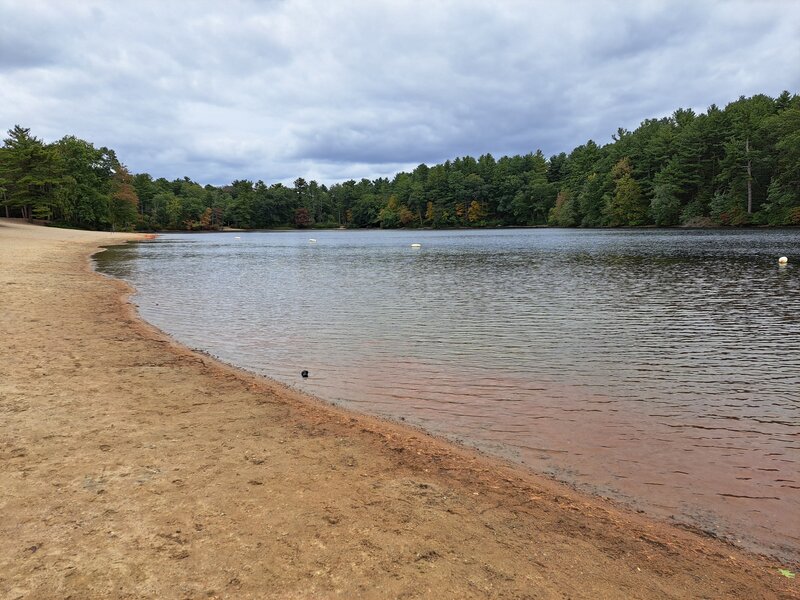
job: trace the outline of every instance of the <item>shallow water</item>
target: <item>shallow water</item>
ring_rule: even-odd
[[[794,560],[800,559],[800,231],[534,230],[472,231],[335,231],[164,235],[151,243],[113,249],[98,256],[99,269],[134,283],[142,316],[189,346],[348,407],[409,422],[519,462],[587,490],[615,498],[647,512],[701,528],[755,550]],[[788,254],[790,265],[779,267],[777,257]]]

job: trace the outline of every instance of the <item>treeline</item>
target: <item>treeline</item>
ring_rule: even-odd
[[[739,99],[722,109],[712,105],[704,114],[681,108],[669,117],[645,120],[634,132],[620,129],[604,147],[590,141],[568,153],[545,157],[541,151],[497,159],[488,154],[475,158],[467,156],[433,166],[422,165],[389,178],[352,180],[327,186],[299,178],[291,186],[239,180],[225,187],[202,186],[186,178],[171,181],[144,174],[131,175],[112,150],[69,136],[48,145],[16,125],[0,150],[0,201],[8,214],[94,229],[207,230],[225,226],[243,228],[312,227],[435,227],[548,225],[570,227],[754,225],[800,225],[800,96],[784,92],[777,99],[762,95]]]

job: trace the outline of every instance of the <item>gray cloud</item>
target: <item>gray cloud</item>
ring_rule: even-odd
[[[703,110],[711,103],[722,105],[742,95],[800,89],[800,5],[792,0],[749,0],[601,2],[582,0],[554,3],[507,0],[498,3],[397,1],[320,3],[308,0],[199,2],[20,2],[0,0],[0,128],[20,123],[50,141],[70,133],[115,149],[132,170],[172,178],[186,175],[203,183],[226,183],[238,177],[289,182],[298,176],[325,182],[392,174],[398,170],[464,155],[567,151],[590,138],[606,143],[618,127],[635,128],[642,119],[666,115],[680,106]]]

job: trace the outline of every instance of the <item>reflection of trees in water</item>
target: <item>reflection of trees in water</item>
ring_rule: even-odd
[[[114,277],[125,279],[131,279],[134,275],[136,267],[136,259],[139,258],[134,245],[130,244],[110,246],[104,250],[94,255],[93,259],[97,270],[102,273]]]

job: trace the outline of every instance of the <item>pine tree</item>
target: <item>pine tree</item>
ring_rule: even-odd
[[[8,133],[9,137],[4,140],[3,150],[0,154],[0,185],[3,189],[3,205],[19,208],[23,218],[50,218],[57,203],[56,187],[62,180],[58,157],[51,147],[45,146],[42,141],[30,134],[30,129],[15,125]]]

